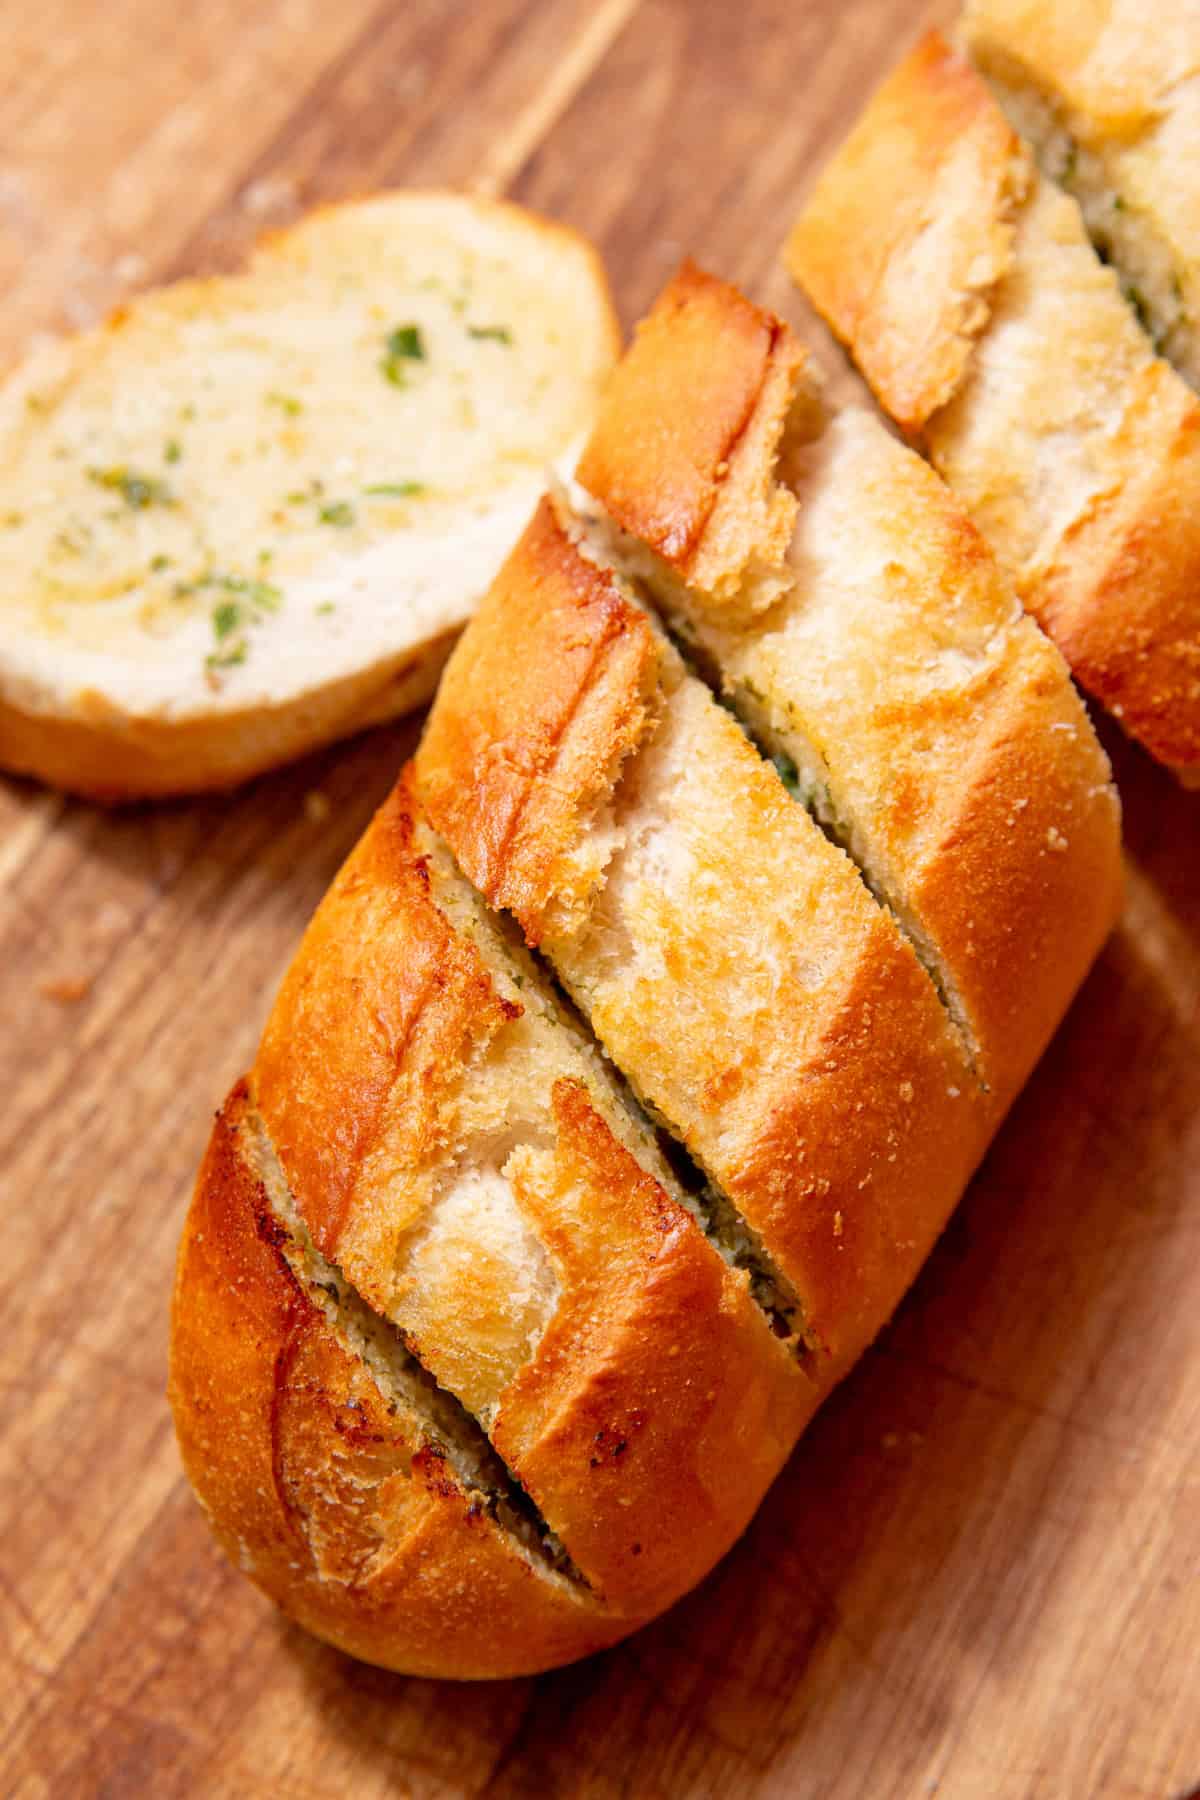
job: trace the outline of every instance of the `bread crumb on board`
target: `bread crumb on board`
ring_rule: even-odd
[[[44,980],[38,984],[38,991],[43,997],[61,1005],[72,1005],[83,1001],[91,992],[92,982],[91,977],[63,977]]]

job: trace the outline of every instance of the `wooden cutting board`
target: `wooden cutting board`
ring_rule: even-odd
[[[463,1689],[395,1678],[351,1663],[290,1628],[218,1555],[182,1480],[163,1396],[167,1305],[175,1240],[212,1109],[249,1058],[271,994],[307,916],[413,743],[411,723],[323,755],[233,797],[107,814],[12,781],[0,787],[0,1176],[5,1234],[0,1382],[0,1790],[18,1796],[802,1796],[1173,1800],[1200,1785],[1200,804],[1109,734],[1129,823],[1127,914],[900,1317],[811,1429],[741,1545],[697,1593],[621,1649],[544,1679]],[[901,0],[600,0],[411,0],[190,0],[49,0],[0,10],[0,329],[12,349],[38,329],[87,320],[147,281],[230,263],[257,233],[309,203],[389,183],[455,183],[512,195],[591,232],[604,252],[628,324],[687,250],[814,331],[777,267],[776,248],[807,181],[879,74],[933,11]]]

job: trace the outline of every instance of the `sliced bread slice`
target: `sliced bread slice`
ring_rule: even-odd
[[[263,244],[246,274],[183,283],[139,297],[102,327],[38,351],[0,387],[0,452],[7,474],[0,524],[0,764],[93,796],[112,799],[225,786],[350,731],[404,712],[429,696],[452,642],[525,523],[551,465],[573,456],[620,343],[602,266],[583,238],[516,207],[448,193],[398,192],[324,210]]]

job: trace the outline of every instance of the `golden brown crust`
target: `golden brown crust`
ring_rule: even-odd
[[[405,652],[297,700],[190,719],[135,717],[118,711],[97,694],[80,696],[78,717],[34,713],[0,697],[0,766],[105,804],[233,787],[289,759],[414,709],[430,698],[458,633],[457,627],[438,636],[417,652]]]
[[[1125,477],[1098,496],[1063,536],[1052,565],[1025,599],[1060,647],[1081,681],[1154,756],[1193,782],[1200,773],[1200,402],[1166,364],[1156,359],[1131,382],[1128,406],[1111,441],[1110,455]]]
[[[623,1636],[638,1620],[602,1613],[586,1591],[540,1573],[430,1445],[419,1418],[385,1398],[364,1364],[344,1347],[296,1280],[279,1250],[280,1231],[238,1140],[247,1102],[243,1083],[218,1117],[189,1212],[180,1251],[172,1321],[170,1396],[185,1467],[226,1552],[267,1594],[307,1628],[356,1656],[410,1673],[463,1678],[519,1674],[567,1661]]]
[[[559,1077],[544,1095],[544,1132],[554,1136],[554,1163],[513,1168],[510,1178],[557,1271],[560,1293],[549,1328],[499,1399],[492,1439],[597,1592],[618,1613],[657,1611],[698,1579],[742,1530],[819,1396],[770,1329],[740,1276],[728,1267],[685,1211],[614,1137],[581,1079]],[[302,1216],[322,1252],[343,1266],[376,1308],[386,1310],[394,1251],[385,1233],[374,1258],[347,1258],[356,1210],[378,1230],[401,1181],[430,1163],[454,1166],[457,1090],[522,1006],[499,995],[479,947],[439,911],[414,833],[414,800],[403,777],[318,909],[272,1011],[252,1078],[252,1093]],[[441,1380],[436,1345],[421,1341],[412,1347]],[[387,1130],[386,1176],[376,1158]]]
[[[877,90],[849,137],[825,171],[787,241],[787,267],[853,354],[888,412],[908,431],[916,431],[955,393],[967,369],[973,342],[987,324],[989,293],[1010,262],[1013,218],[1032,177],[1031,159],[976,74],[931,30]]]
[[[747,1219],[800,1295],[810,1336],[826,1351],[825,1378],[845,1368],[888,1318],[962,1189],[997,1117],[973,1086],[963,1052],[924,972],[893,923],[724,712],[659,644],[664,719],[627,750],[621,786],[613,760],[608,794],[560,789],[556,804],[573,819],[574,842],[559,829],[551,857],[523,834],[496,844],[486,788],[473,775],[486,759],[513,768],[507,734],[524,732],[542,708],[557,717],[559,698],[531,685],[516,710],[489,717],[490,741],[478,729],[477,695],[513,691],[523,665],[546,666],[536,643],[541,618],[556,637],[577,587],[565,577],[566,535],[551,546],[540,532],[517,547],[495,594],[469,627],[436,703],[416,762],[423,798],[464,869],[494,904],[529,893],[520,859],[534,864],[545,906],[520,914],[531,940],[541,940],[611,1055]],[[662,866],[618,886],[615,860],[587,896],[573,891],[571,870],[609,827],[606,800],[620,836],[660,832]],[[591,633],[598,653],[611,635],[610,615],[576,604],[576,635]],[[659,817],[632,823],[638,789],[659,781],[669,796]],[[608,967],[598,939],[610,931],[628,948]],[[613,716],[628,716],[615,692],[618,676],[610,666],[603,673]],[[523,772],[532,798],[541,773],[528,765]],[[535,606],[522,599],[522,581],[539,597]],[[609,577],[613,605],[622,589]]]
[[[476,643],[502,639],[506,653],[482,660],[467,646],[448,669],[446,690],[455,702],[431,714],[422,755],[421,793],[430,817],[453,846],[467,828],[472,833],[468,875],[493,904],[512,911],[535,944],[538,920],[554,886],[556,863],[576,834],[578,808],[604,795],[623,756],[640,739],[656,708],[658,657],[650,624],[623,596],[610,576],[578,553],[549,499],[544,499],[483,602]]]
[[[795,514],[790,497],[757,478],[757,469],[741,476],[742,451],[760,435],[769,449],[777,446],[805,356],[784,324],[687,261],[665,289],[606,386],[597,424],[576,473],[585,488],[607,493],[611,517],[621,528],[644,543],[682,578],[730,603],[748,599],[744,589],[747,572],[767,573],[781,562]],[[699,373],[704,378],[704,406],[680,405],[680,397]],[[723,355],[716,366],[705,361],[706,348],[719,328]]]

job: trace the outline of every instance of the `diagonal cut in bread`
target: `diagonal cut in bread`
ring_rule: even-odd
[[[452,642],[518,534],[554,462],[572,456],[590,425],[599,386],[619,348],[604,271],[584,239],[514,206],[446,193],[400,192],[320,211],[262,245],[246,274],[180,284],[136,298],[103,327],[36,352],[0,389],[0,448],[6,475],[0,534],[0,765],[97,797],[113,799],[229,785],[341,735],[406,711],[429,697]]]

